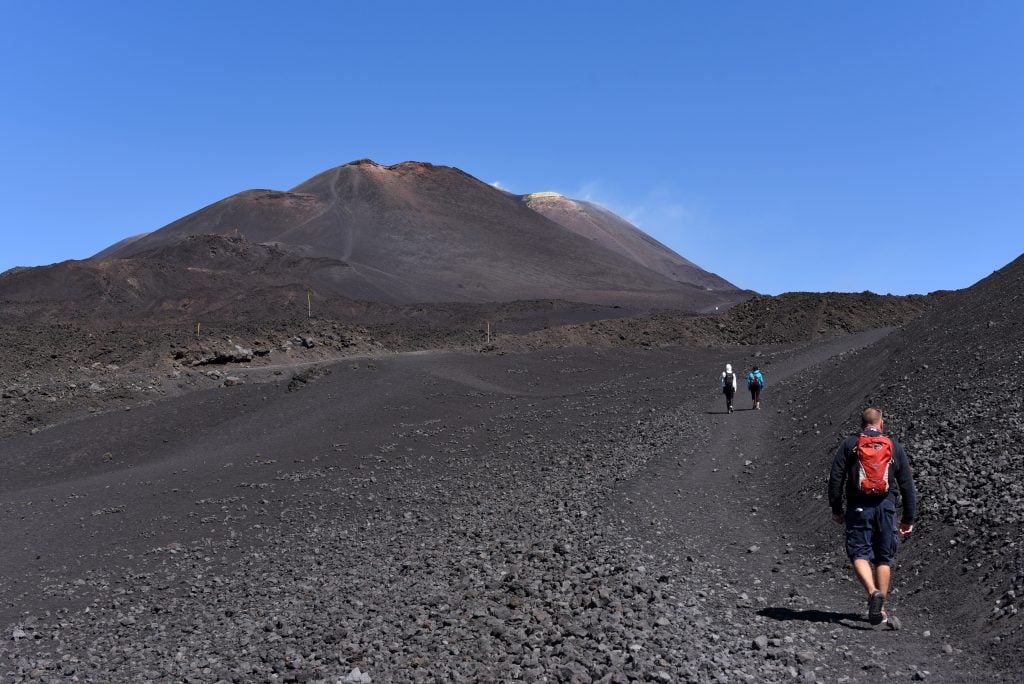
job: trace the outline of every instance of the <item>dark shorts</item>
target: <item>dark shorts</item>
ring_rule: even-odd
[[[895,503],[888,498],[874,506],[849,507],[845,516],[846,538],[846,551],[851,560],[865,559],[877,565],[891,565],[898,548],[897,514]]]

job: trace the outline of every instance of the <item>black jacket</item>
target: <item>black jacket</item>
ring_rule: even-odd
[[[856,453],[856,446],[859,435],[854,435],[845,439],[839,448],[832,463],[828,487],[829,504],[834,514],[844,514],[843,496],[845,490],[846,506],[876,505],[886,498],[891,498],[898,506],[902,495],[903,503],[902,524],[913,524],[916,515],[917,503],[917,495],[910,465],[902,445],[893,439],[893,459],[890,471],[890,484],[888,493],[881,496],[869,496],[862,493],[858,486],[858,459]],[[879,431],[869,428],[862,434],[881,435]]]

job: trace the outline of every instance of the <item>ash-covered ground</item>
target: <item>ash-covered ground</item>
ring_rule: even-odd
[[[71,303],[4,304],[0,318],[0,342],[5,350],[0,366],[0,437],[41,430],[70,417],[88,415],[236,382],[242,370],[261,369],[248,374],[250,380],[293,374],[313,365],[355,356],[379,356],[411,351],[458,350],[497,354],[569,347],[608,348],[656,348],[668,345],[697,347],[806,342],[834,335],[901,324],[920,315],[936,297],[796,293],[773,297],[757,297],[715,317],[669,312],[640,312],[620,307],[545,301],[485,305],[449,304],[398,306],[330,298],[316,302],[316,313],[303,301],[265,310],[255,303],[241,304],[193,317],[160,311],[121,313],[115,308],[94,316]]]
[[[518,329],[501,328],[500,312],[487,311],[496,338],[485,345],[477,309],[452,325],[426,313],[420,329],[403,321],[290,320],[247,327],[232,321],[205,340],[163,325],[67,323],[3,328],[5,336],[33,340],[4,366],[2,528],[0,672],[10,681],[852,681],[1017,681],[1021,665],[1019,528],[1020,398],[1010,387],[1021,360],[1020,260],[971,290],[925,299],[799,296],[752,300],[715,319],[667,314],[613,319],[597,310],[521,315]],[[854,628],[864,607],[824,501],[824,482],[834,449],[867,401],[880,404],[915,465],[922,503],[920,524],[898,558],[892,603],[905,628],[887,633]],[[725,414],[717,378],[726,361],[744,371],[756,362],[766,371],[765,410]]]

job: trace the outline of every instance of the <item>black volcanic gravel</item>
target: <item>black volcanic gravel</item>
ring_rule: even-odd
[[[862,406],[873,403],[884,409],[888,430],[904,442],[913,467],[921,501],[916,531],[905,543],[896,572],[896,587],[903,603],[951,624],[977,651],[1010,668],[1024,666],[1024,623],[1019,611],[1024,581],[1024,396],[1019,389],[1024,368],[1024,256],[969,289],[950,294],[936,308],[869,350],[833,360],[823,371],[796,378],[784,390],[795,398],[785,407],[793,422],[780,436],[800,456],[797,470],[809,473],[780,486],[795,500],[805,501],[825,494],[818,478],[843,434],[854,431]],[[831,545],[824,499],[813,514],[800,518],[801,524],[817,528],[821,553]]]
[[[0,666],[8,680],[155,681],[814,681],[902,679],[939,673],[947,682],[991,670],[973,660],[956,639],[929,641],[919,630],[883,633],[853,631],[837,623],[860,608],[851,598],[849,608],[832,608],[846,567],[831,561],[809,568],[806,539],[780,536],[779,502],[763,485],[777,466],[771,443],[787,417],[768,411],[722,415],[714,386],[721,352],[675,351],[562,351],[498,357],[435,355],[337,365],[292,393],[281,385],[232,387],[99,418],[108,434],[164,416],[168,454],[140,455],[136,469],[117,466],[119,455],[87,465],[98,491],[83,478],[66,515],[85,526],[121,524],[121,535],[97,539],[99,557],[62,557],[57,567],[25,556],[21,568],[39,567],[39,579],[5,573],[2,594],[13,619],[0,649]],[[785,378],[882,335],[877,333],[799,350],[746,350],[769,371],[767,402],[786,401]],[[36,524],[46,537],[47,474],[30,475],[8,504],[5,520]],[[30,440],[63,440],[73,424],[3,443],[5,463]],[[203,403],[218,408],[202,429],[191,422]],[[265,437],[258,428],[274,416],[281,422]],[[362,412],[387,417],[361,426]],[[341,402],[334,422],[322,408]],[[161,509],[167,520],[146,516]]]
[[[830,307],[790,299],[783,311],[755,300],[748,313],[763,312],[764,329],[709,327],[706,343],[719,345],[729,336],[743,347],[657,348],[680,334],[675,320],[586,325],[584,332],[551,331],[539,349],[566,335],[597,347],[511,354],[433,353],[379,357],[369,335],[356,341],[372,354],[318,367],[322,351],[354,338],[331,322],[315,334],[283,325],[273,332],[295,341],[287,363],[250,369],[236,361],[180,369],[181,397],[162,384],[151,402],[138,402],[153,375],[133,362],[121,397],[90,389],[97,415],[72,421],[56,410],[43,431],[0,440],[3,558],[0,567],[0,673],[9,681],[876,681],[880,680],[1016,681],[1022,664],[1021,407],[1022,259],[973,288],[943,296],[933,309],[900,330],[828,338],[829,325],[789,336],[787,346],[753,347],[796,320],[821,321]],[[857,629],[864,607],[824,501],[824,478],[835,447],[866,403],[879,403],[912,458],[922,499],[919,526],[900,552],[890,604],[905,629],[890,633]],[[723,414],[716,378],[726,360],[742,371],[756,362],[767,371],[765,410]],[[31,355],[39,363],[7,386],[4,409],[63,401],[38,383],[53,364]],[[920,302],[866,298],[847,309],[837,331],[878,325],[871,302],[898,307],[906,321]],[[126,377],[119,369],[88,365],[89,382]],[[100,354],[125,354],[125,347],[96,340]],[[131,337],[138,329],[120,325],[106,340]],[[219,350],[185,347],[186,354],[217,358]]]

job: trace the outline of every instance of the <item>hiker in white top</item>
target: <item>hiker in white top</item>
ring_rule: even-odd
[[[732,402],[737,388],[735,372],[734,374],[731,364],[726,364],[725,369],[721,377],[721,388],[726,398],[727,409],[728,413],[733,413],[733,408]]]

